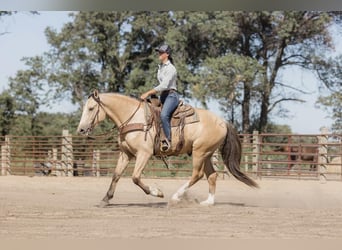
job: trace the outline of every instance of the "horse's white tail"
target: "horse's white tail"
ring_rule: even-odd
[[[244,183],[249,186],[254,187],[259,187],[257,183],[240,170],[240,165],[242,150],[241,143],[239,139],[239,137],[235,129],[231,124],[227,123],[227,132],[225,140],[221,148],[221,152],[223,161],[229,172],[238,180]]]

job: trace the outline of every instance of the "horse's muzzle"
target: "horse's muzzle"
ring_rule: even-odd
[[[87,136],[90,134],[92,129],[90,128],[85,129],[83,128],[78,128],[77,131],[79,134]]]

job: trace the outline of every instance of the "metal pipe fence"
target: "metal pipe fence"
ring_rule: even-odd
[[[1,175],[17,175],[36,176],[40,175],[55,176],[112,176],[119,154],[119,148],[116,135],[103,137],[99,136],[90,138],[71,135],[65,129],[60,136],[19,136],[11,135],[0,137],[1,149]],[[330,134],[326,133],[310,135],[280,134],[259,134],[255,132],[251,134],[240,134],[242,146],[241,170],[256,178],[274,177],[281,178],[309,178],[329,180],[342,180],[342,135]],[[169,170],[159,158],[152,157],[143,174],[148,177],[174,177],[178,178],[189,177],[192,171],[191,156],[173,156],[167,158]],[[222,178],[226,178],[227,174],[219,154],[215,153],[212,159],[214,167]],[[132,161],[125,172],[125,176],[131,176],[134,166],[134,161]]]

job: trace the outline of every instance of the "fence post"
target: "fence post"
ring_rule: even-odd
[[[94,150],[93,151],[93,157],[92,166],[93,176],[100,177],[100,150],[96,149]]]
[[[260,150],[259,139],[259,135],[258,131],[253,131],[253,145],[252,162],[252,167],[253,173],[255,173],[257,177],[259,174],[259,154]]]
[[[244,160],[243,159],[244,163],[244,166],[245,172],[248,172],[249,168],[249,161],[248,163],[249,157],[248,151],[247,149],[247,153],[243,154]],[[242,148],[242,153],[245,149],[246,152],[245,148],[248,147],[250,138],[249,135],[243,135]]]
[[[318,138],[319,149],[318,150],[318,169],[319,177],[321,181],[326,181],[326,177],[325,174],[327,170],[327,168],[326,163],[328,162],[327,157],[327,150],[328,136],[328,132],[329,134],[328,128],[324,127],[323,126],[320,130],[321,134]]]
[[[60,166],[61,165],[57,164],[57,148],[52,148],[51,152],[50,150],[49,153],[50,161],[52,164],[52,168],[53,170],[51,174],[55,176],[60,176],[61,172],[60,171]]]
[[[62,169],[63,169],[66,176],[73,176],[73,154],[72,139],[72,135],[68,133],[70,132],[67,130],[63,130],[62,133],[62,147],[61,151]]]
[[[11,175],[10,164],[10,140],[9,136],[6,135],[5,138],[5,142],[1,147],[1,175],[5,176],[6,175]]]
[[[1,175],[4,176],[6,175],[6,150],[5,145],[1,145]]]

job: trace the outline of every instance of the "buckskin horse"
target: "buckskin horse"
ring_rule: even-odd
[[[83,135],[90,135],[94,128],[107,117],[113,121],[119,129],[119,136],[118,140],[120,148],[120,152],[118,160],[109,189],[101,202],[100,206],[105,206],[109,204],[109,200],[113,198],[117,182],[118,182],[132,157],[136,159],[132,177],[133,182],[141,188],[147,195],[151,195],[157,197],[164,197],[162,191],[158,188],[145,185],[141,179],[141,175],[149,159],[154,153],[154,140],[157,134],[158,129],[154,126],[148,126],[146,119],[146,102],[131,97],[116,93],[99,93],[96,89],[89,97],[84,106],[80,122],[77,131]],[[189,181],[188,181],[175,192],[171,198],[172,201],[178,202],[189,188],[202,178],[205,173],[209,186],[209,194],[207,199],[200,204],[205,205],[213,205],[215,201],[215,194],[217,174],[212,165],[211,158],[216,149],[220,148],[224,164],[230,173],[238,180],[251,187],[258,187],[257,183],[240,170],[241,148],[241,144],[237,133],[233,126],[211,112],[207,110],[195,108],[195,111],[198,116],[198,122],[186,124],[183,129],[184,137],[184,142],[180,150],[176,150],[178,140],[179,128],[172,127],[172,140],[171,151],[166,155],[185,154],[192,154],[192,175]],[[136,125],[142,125],[139,130]]]

